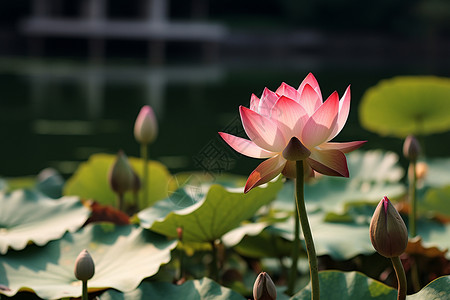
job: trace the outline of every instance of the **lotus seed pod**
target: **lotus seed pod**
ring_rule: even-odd
[[[408,234],[406,226],[398,212],[386,196],[380,202],[374,212],[370,225],[370,238],[373,246],[378,253],[388,258],[400,256],[406,249],[408,241]]]
[[[417,159],[421,152],[421,148],[419,143],[417,139],[412,135],[408,135],[410,136],[407,136],[404,142],[403,149],[403,153],[406,158],[412,161],[418,160]]]
[[[158,127],[156,118],[152,108],[147,105],[142,107],[138,116],[135,123],[134,132],[135,137],[138,142],[142,144],[147,144],[151,143],[156,139],[158,131]]]
[[[265,272],[261,272],[255,281],[253,288],[253,296],[255,300],[276,300],[277,296],[276,288],[270,276]]]
[[[74,274],[77,279],[82,281],[86,281],[90,279],[94,276],[95,271],[95,267],[94,262],[91,256],[85,248],[83,251],[81,251],[76,260],[75,265]]]
[[[126,156],[123,151],[119,151],[116,160],[109,170],[108,178],[111,189],[118,194],[123,195],[127,191],[133,189],[135,186],[135,178],[131,167]]]

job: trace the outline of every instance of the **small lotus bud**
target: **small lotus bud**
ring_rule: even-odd
[[[421,150],[421,149],[420,145],[418,141],[413,135],[410,135],[406,137],[403,147],[403,153],[406,158],[412,161],[418,160],[417,159],[420,154]]]
[[[74,274],[77,279],[82,281],[86,281],[90,279],[94,276],[95,271],[95,267],[94,262],[91,256],[85,248],[83,251],[81,251],[76,260],[75,265]]]
[[[138,116],[135,122],[134,133],[136,139],[139,143],[144,144],[148,144],[153,142],[156,138],[158,131],[158,127],[155,115],[152,108],[147,105],[142,107]]]
[[[255,281],[253,288],[253,296],[255,300],[276,300],[277,296],[276,289],[275,285],[269,275],[265,272],[261,272]]]
[[[289,142],[288,144],[283,151],[282,154],[285,159],[291,161],[297,161],[302,160],[310,156],[311,153],[310,150],[305,147],[298,138],[294,137],[292,137]]]
[[[116,160],[109,170],[108,180],[111,187],[113,191],[121,195],[122,195],[127,191],[133,189],[135,184],[135,180],[134,173],[130,165],[126,156],[123,151],[119,151]]]
[[[398,212],[386,196],[380,201],[374,213],[370,225],[370,237],[372,244],[376,251],[387,258],[396,257],[403,253],[407,247],[408,239],[408,234],[406,226]]]

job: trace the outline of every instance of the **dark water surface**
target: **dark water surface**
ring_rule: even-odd
[[[330,62],[305,58],[279,62],[250,62],[242,59],[214,65],[173,65],[154,67],[135,62],[94,65],[85,62],[37,60],[10,58],[1,58],[0,63],[0,176],[15,176],[32,175],[47,167],[57,168],[64,176],[69,176],[81,162],[87,160],[90,155],[99,152],[115,153],[121,148],[130,156],[139,156],[139,146],[133,136],[134,121],[141,107],[148,104],[154,108],[158,118],[160,129],[158,139],[150,148],[150,157],[166,164],[171,172],[176,172],[206,168],[243,174],[248,174],[260,161],[234,154],[218,137],[217,131],[239,131],[238,105],[248,106],[251,92],[259,96],[265,86],[275,91],[282,81],[297,87],[308,72],[313,72],[320,84],[324,98],[336,89],[341,96],[348,84],[352,84],[352,106],[347,124],[336,141],[369,140],[364,149],[383,148],[401,153],[401,139],[380,137],[361,128],[358,119],[358,104],[365,90],[382,79],[400,75],[429,75],[450,76],[447,66],[430,66],[417,62],[413,65],[379,61],[347,62]],[[448,147],[441,147],[444,139],[447,145],[450,137],[448,133],[426,137],[427,154],[431,156],[442,156],[449,155]],[[198,166],[203,157],[208,162],[207,166]]]

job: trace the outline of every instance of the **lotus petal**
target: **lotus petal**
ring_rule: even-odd
[[[251,140],[257,145],[262,148],[270,151],[277,152],[281,151],[285,144],[285,139],[282,132],[277,126],[275,122],[270,119],[255,112],[245,107],[241,106],[240,111],[242,121],[244,129]]]
[[[330,96],[317,110],[312,116],[306,123],[304,127],[302,132],[302,136],[301,140],[306,147],[311,148],[321,144],[327,140],[336,125],[339,106],[339,100],[338,96],[336,92],[333,92]]]
[[[273,157],[262,162],[250,175],[248,179],[244,189],[244,193],[246,193],[253,188],[260,185],[268,182],[274,178],[279,174],[280,174],[286,164],[286,160],[281,155],[277,155]]]
[[[325,175],[334,176],[349,177],[349,173],[346,158],[342,151],[336,150],[316,150],[311,153],[310,158],[307,158],[308,164],[315,170],[320,173]]]
[[[263,149],[258,146],[253,142],[249,140],[228,134],[227,133],[219,132],[219,133],[223,140],[235,150],[240,153],[247,156],[255,158],[266,158],[274,156],[274,153]]]

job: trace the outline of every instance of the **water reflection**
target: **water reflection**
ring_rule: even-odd
[[[160,134],[150,150],[150,158],[160,160],[168,166],[172,172],[199,169],[194,160],[210,144],[221,146],[217,134],[238,118],[238,105],[248,105],[251,93],[260,94],[265,86],[275,90],[282,81],[294,86],[299,84],[309,71],[313,71],[320,84],[325,97],[335,90],[341,95],[348,84],[352,84],[352,105],[347,125],[339,136],[344,140],[370,140],[364,149],[383,148],[400,153],[402,145],[401,139],[379,137],[362,129],[358,121],[358,102],[367,88],[376,84],[380,79],[407,74],[428,74],[427,66],[396,65],[391,63],[379,64],[361,64],[338,61],[328,63],[323,60],[312,60],[304,57],[291,60],[261,62],[237,60],[217,65],[199,65],[189,66],[171,65],[156,67],[134,63],[124,64],[95,64],[22,60],[0,60],[0,139],[2,143],[0,154],[3,160],[0,176],[16,176],[34,174],[47,167],[55,167],[66,176],[70,175],[82,161],[88,160],[89,155],[100,152],[116,153],[121,148],[130,156],[139,156],[139,147],[132,134],[134,121],[141,107],[148,104],[154,108],[159,122]],[[247,174],[256,167],[259,161],[236,156],[229,172]],[[433,143],[438,146],[443,136],[427,141],[429,155],[442,156],[442,147],[433,147]],[[443,64],[438,71],[445,76],[448,69]]]

